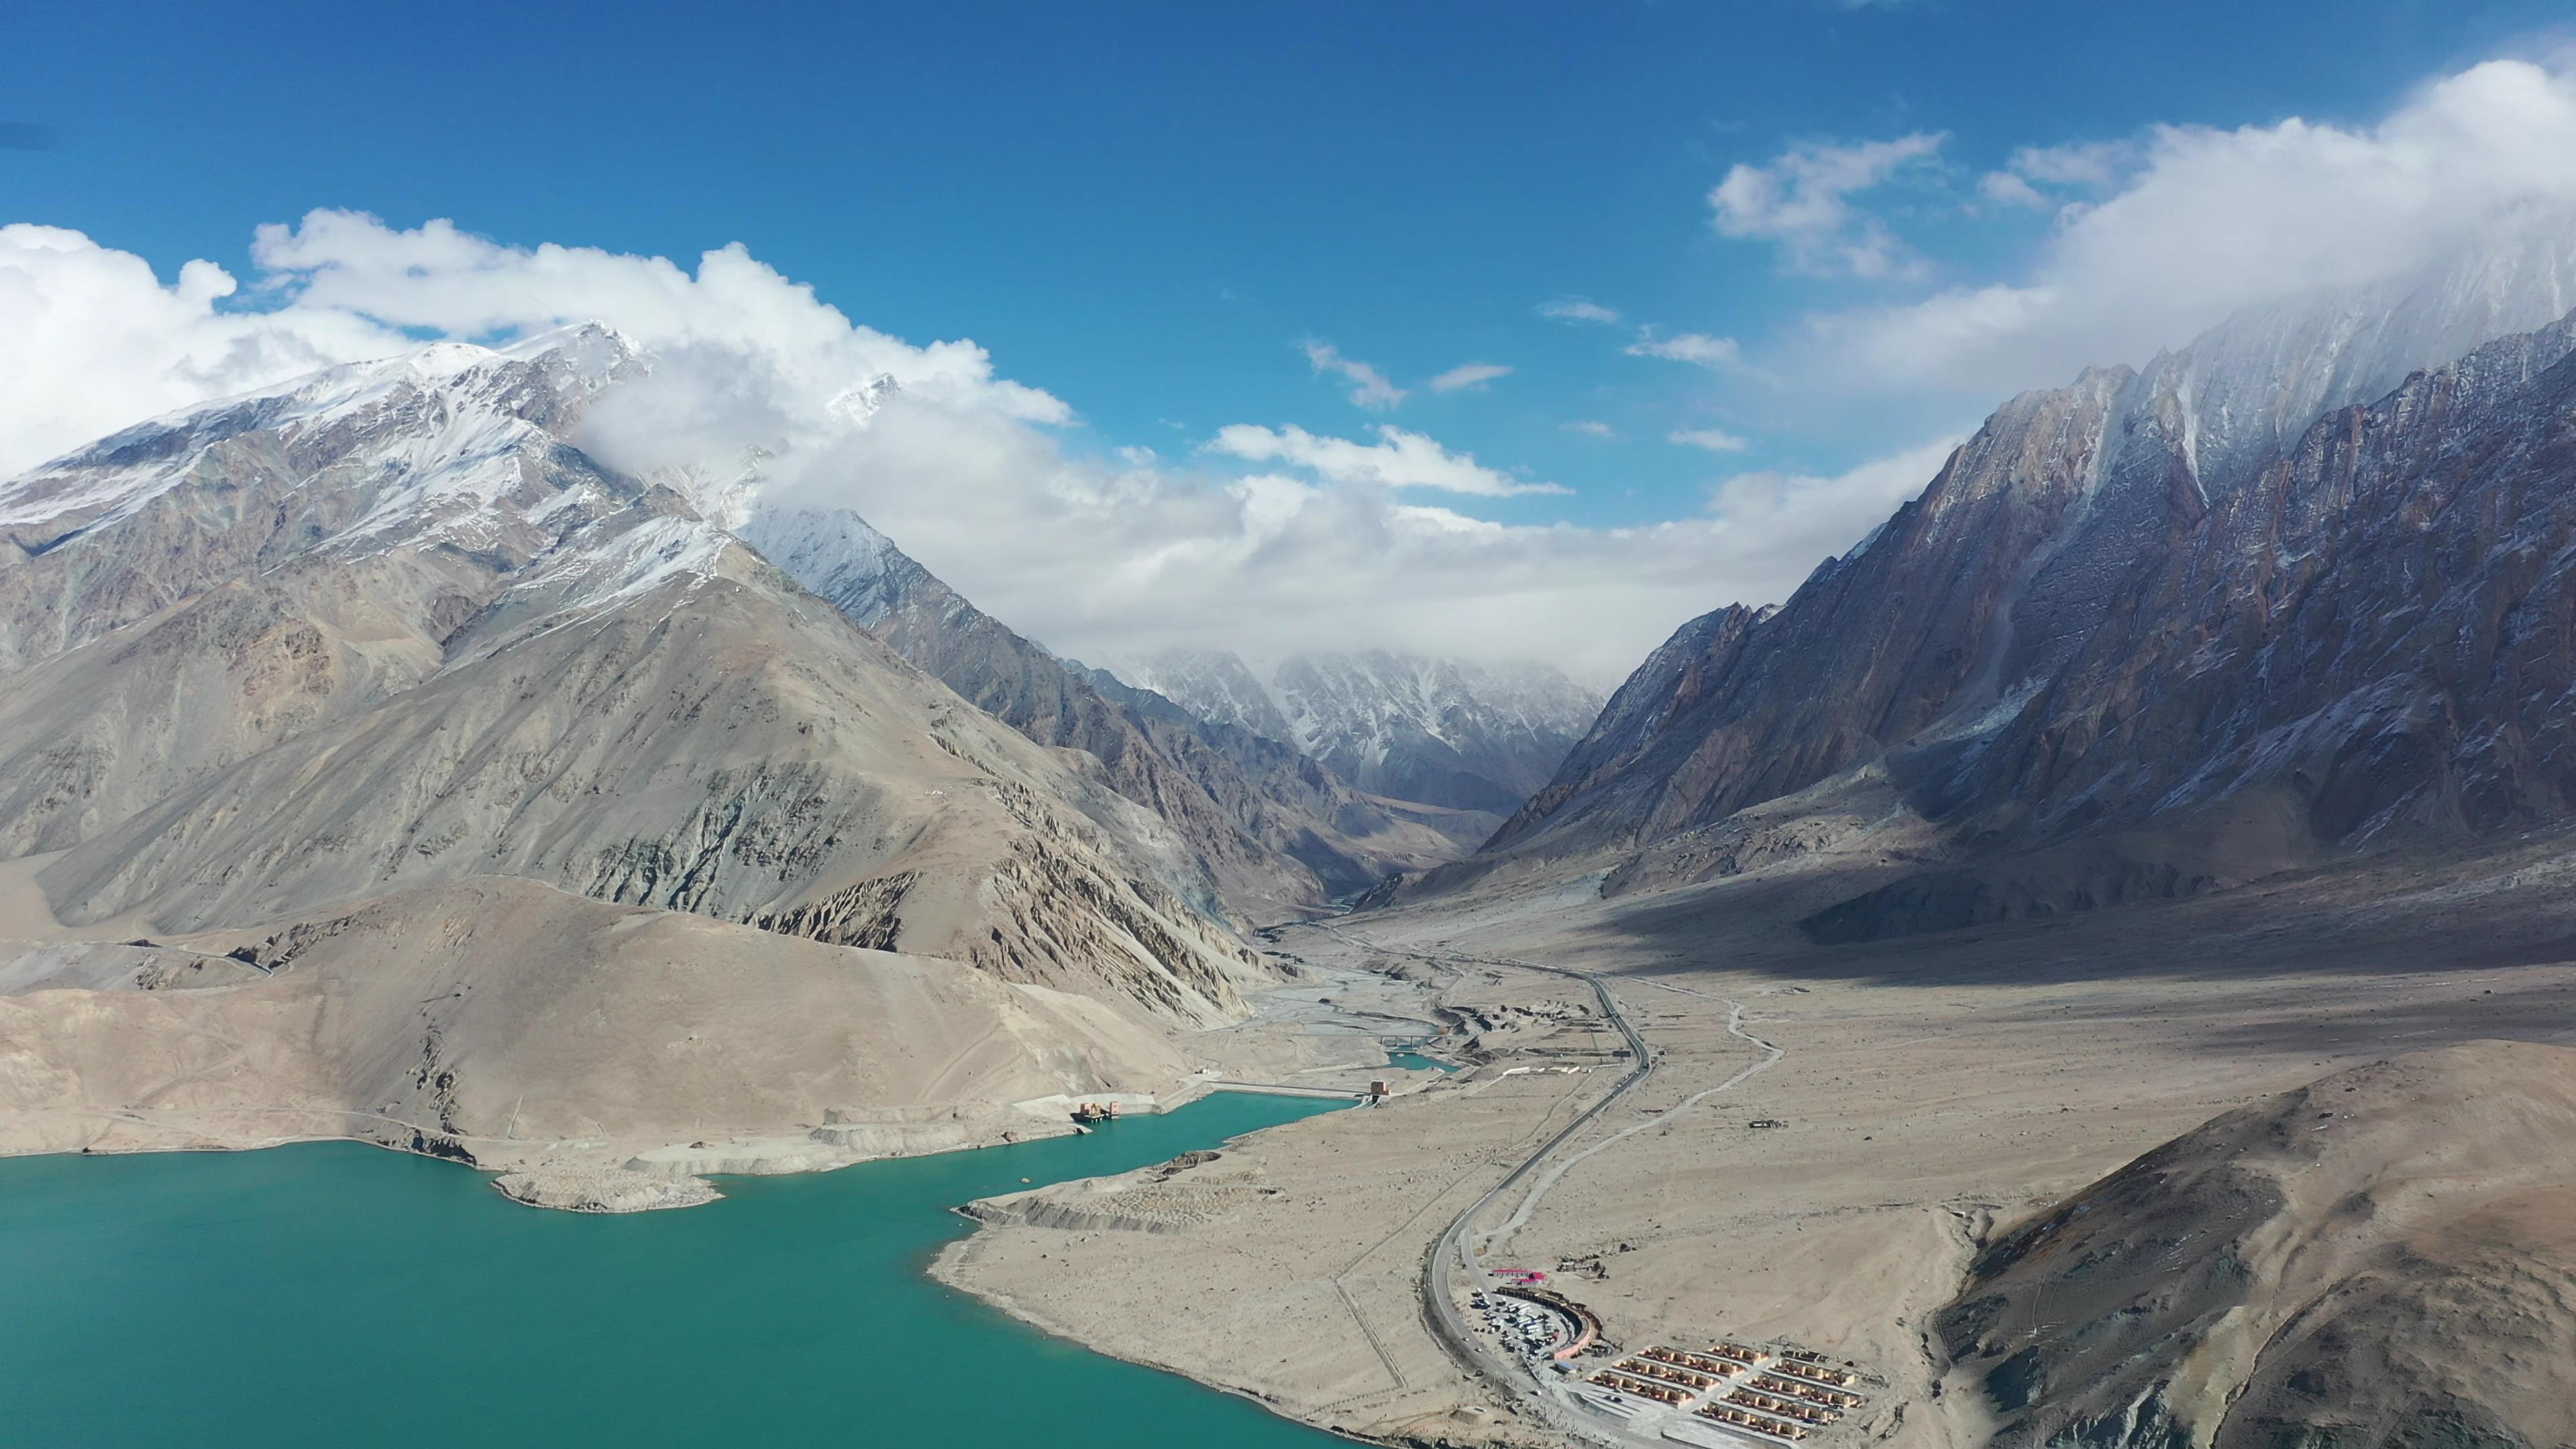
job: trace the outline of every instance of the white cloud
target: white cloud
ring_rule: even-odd
[[[409,346],[401,336],[367,318],[336,312],[239,313],[217,311],[217,303],[237,292],[236,279],[211,261],[189,261],[166,288],[139,256],[99,246],[81,232],[18,223],[0,228],[0,477],[15,473],[146,417],[344,361],[383,355]]]
[[[1682,333],[1666,338],[1657,336],[1652,328],[1641,329],[1637,339],[1622,349],[1626,354],[1682,362],[1714,370],[1734,368],[1742,363],[1741,347],[1735,339],[1696,333]]]
[[[2041,210],[2049,209],[2054,203],[2021,177],[2006,170],[1986,173],[1979,181],[1979,192],[1989,200],[2002,204]]]
[[[1979,193],[1992,202],[2035,210],[2048,210],[2066,206],[2068,216],[2080,215],[2084,202],[2065,202],[2038,189],[2042,184],[2061,189],[2072,188],[2092,193],[2111,188],[2140,161],[2139,147],[2124,141],[2017,147],[2004,169],[1988,172],[1979,179]]]
[[[1577,420],[1560,423],[1559,430],[1602,439],[1610,439],[1618,436],[1617,430],[1607,423],[1595,420]]]
[[[1808,322],[1808,376],[1992,392],[2062,381],[2087,363],[2142,360],[2161,347],[2179,344],[2241,309],[2316,291],[2397,281],[2466,248],[2534,226],[2564,228],[2576,201],[2576,73],[2531,62],[2497,60],[2440,79],[2415,92],[2376,124],[2354,128],[2294,119],[2234,129],[2160,126],[2135,143],[2024,149],[2013,157],[2016,177],[2085,189],[2091,201],[2063,211],[2036,264],[2020,278],[1946,290],[1916,303],[1827,314]]]
[[[596,315],[654,350],[652,374],[608,391],[579,435],[582,445],[629,471],[731,472],[751,447],[769,452],[764,489],[779,502],[854,507],[984,609],[1074,655],[1140,654],[1172,644],[1235,648],[1256,654],[1377,646],[1479,658],[1541,656],[1602,684],[1614,683],[1682,620],[1725,602],[1784,598],[1814,563],[1877,523],[1844,503],[1854,490],[1785,483],[1766,495],[1745,484],[1708,514],[1633,529],[1491,522],[1464,511],[1494,497],[1550,490],[1414,433],[1388,427],[1357,441],[1261,427],[1224,429],[1211,452],[1180,461],[1090,438],[1054,395],[999,376],[982,349],[963,341],[914,346],[859,325],[736,247],[709,252],[694,267],[580,247],[505,247],[443,225],[400,231],[359,215],[324,212],[262,236],[241,288],[268,306],[257,314],[218,311],[232,280],[209,262],[192,263],[165,287],[141,260],[68,231],[0,228],[0,454],[30,462],[151,414],[295,375],[321,363],[406,350],[417,336],[499,337]],[[832,399],[877,376],[896,379],[872,413],[832,409]]]
[[[1714,428],[1675,430],[1667,435],[1668,442],[1678,445],[1695,447],[1714,452],[1727,453],[1743,451],[1750,446],[1748,439]]]
[[[1784,267],[1794,272],[1825,276],[1847,274],[1870,279],[1908,278],[1922,274],[1923,266],[1880,220],[1852,205],[1851,196],[1878,187],[1934,158],[1947,138],[1940,133],[1916,133],[1888,140],[1845,145],[1806,141],[1792,146],[1766,167],[1737,163],[1707,196],[1718,232],[1730,237],[1778,242]]]
[[[734,244],[702,254],[694,275],[669,260],[547,243],[531,249],[509,247],[464,232],[445,219],[400,231],[362,213],[316,210],[295,227],[259,227],[252,257],[266,272],[256,290],[285,298],[294,312],[354,315],[465,339],[529,331],[585,320],[605,320],[653,351],[736,352],[755,359],[799,395],[834,396],[860,379],[888,375],[911,397],[949,406],[988,408],[1033,422],[1065,423],[1071,410],[1046,392],[997,378],[985,350],[968,340],[915,346],[858,324]]]
[[[1509,366],[1476,362],[1459,365],[1429,380],[1428,386],[1436,393],[1446,394],[1464,390],[1484,391],[1491,381],[1510,374],[1514,370]]]
[[[1380,370],[1369,364],[1344,357],[1330,344],[1314,339],[1307,339],[1296,344],[1306,355],[1316,375],[1337,374],[1351,384],[1350,401],[1361,408],[1374,411],[1389,411],[1400,405],[1409,394],[1407,390],[1398,387]]]
[[[1474,658],[1540,657],[1602,686],[1613,685],[1680,622],[1726,602],[1783,599],[1824,556],[1846,550],[1881,520],[1866,505],[1890,491],[1833,479],[1740,484],[1703,515],[1626,529],[1496,522],[1454,507],[1421,502],[1437,485],[1398,482],[1417,463],[1449,477],[1428,440],[1408,462],[1401,440],[1357,442],[1258,426],[1224,430],[1209,451],[1255,469],[1230,479],[1164,466],[1138,469],[1066,455],[1056,435],[1015,423],[897,404],[800,465],[778,495],[789,502],[853,506],[982,608],[1075,658],[1129,657],[1176,645],[1227,648],[1270,659],[1301,650],[1383,647]],[[1910,453],[1893,467],[1920,467],[1911,489],[1927,484],[1940,462],[1936,451]]]
[[[2140,159],[2137,146],[2124,141],[2017,147],[2009,162],[2010,172],[2034,182],[2104,189],[2116,183]]]
[[[1563,297],[1541,305],[1536,310],[1539,316],[1553,320],[1571,323],[1599,325],[1614,325],[1622,321],[1622,314],[1617,310],[1582,297]]]
[[[1370,444],[1312,434],[1294,425],[1279,430],[1239,423],[1222,428],[1208,446],[1211,452],[1253,462],[1284,462],[1310,470],[1336,484],[1394,489],[1425,488],[1461,494],[1494,497],[1568,492],[1557,484],[1528,482],[1476,463],[1472,455],[1448,452],[1430,437],[1387,425],[1377,426],[1378,443]]]
[[[1920,494],[1964,438],[1954,436],[1906,448],[1830,476],[1774,471],[1742,473],[1717,483],[1711,490],[1707,509],[1745,537],[1762,539],[1791,558],[1812,563],[1844,551],[1885,520],[1898,506]]]

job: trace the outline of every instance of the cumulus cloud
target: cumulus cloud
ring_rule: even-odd
[[[0,228],[0,476],[8,476],[144,418],[340,362],[384,355],[410,345],[395,331],[362,316],[327,311],[245,312],[219,310],[218,304],[238,291],[237,279],[212,261],[190,260],[166,287],[139,256],[100,246],[78,231],[18,223]]]
[[[520,334],[578,321],[605,320],[657,353],[739,353],[772,373],[771,384],[823,402],[859,381],[885,376],[914,398],[951,406],[985,408],[1033,422],[1065,423],[1072,410],[1044,391],[999,378],[985,350],[968,340],[916,346],[858,324],[734,244],[702,254],[695,275],[667,259],[552,244],[517,249],[473,235],[442,219],[401,231],[363,213],[320,210],[293,226],[259,227],[251,254],[267,274],[255,289],[289,301],[294,312],[361,316],[397,327],[467,339]]]
[[[1332,483],[1390,489],[1422,488],[1461,494],[1494,497],[1569,492],[1556,484],[1524,481],[1476,463],[1472,455],[1449,452],[1427,436],[1383,424],[1375,429],[1380,441],[1372,444],[1315,435],[1293,425],[1278,430],[1240,423],[1220,429],[1208,446],[1211,452],[1253,462],[1281,461],[1310,470]]]
[[[1351,385],[1349,401],[1366,410],[1389,411],[1400,405],[1410,393],[1396,386],[1386,374],[1370,364],[1345,357],[1331,344],[1315,339],[1306,339],[1296,344],[1306,355],[1316,375],[1337,374]]]
[[[1603,439],[1618,437],[1618,431],[1607,423],[1595,420],[1575,420],[1559,424],[1560,430],[1585,436]]]
[[[2351,127],[2295,119],[2245,127],[2161,126],[2132,141],[2019,150],[2006,174],[2037,196],[2045,189],[2073,192],[2035,265],[2019,279],[1950,288],[1915,303],[1825,314],[1807,324],[1816,374],[1866,375],[1884,383],[2001,390],[2060,381],[2088,362],[2141,360],[2161,347],[2181,343],[2238,310],[2318,291],[2398,282],[2468,247],[2548,226],[2564,236],[2576,204],[2576,73],[2529,61],[2492,61],[2437,80],[2415,92],[2375,124]]]
[[[1707,509],[1743,537],[1770,539],[1790,557],[1811,561],[1843,552],[1881,523],[1901,504],[1920,494],[1964,437],[1953,436],[1902,449],[1832,476],[1767,470],[1736,475],[1713,486]]]
[[[1444,394],[1467,390],[1484,391],[1491,381],[1510,374],[1514,370],[1509,366],[1478,362],[1459,365],[1430,379],[1428,385],[1434,392]]]
[[[1774,600],[1877,522],[1851,504],[1865,489],[1794,478],[1732,485],[1708,513],[1633,529],[1495,522],[1466,511],[1508,497],[1563,490],[1480,462],[1423,434],[1385,426],[1355,440],[1257,424],[1226,428],[1186,459],[1090,436],[1056,395],[1003,376],[972,341],[909,343],[863,326],[735,246],[705,253],[694,265],[572,246],[506,247],[444,223],[402,230],[354,213],[325,212],[258,234],[252,271],[237,279],[211,262],[192,262],[165,285],[140,258],[41,226],[0,229],[0,457],[30,463],[142,418],[342,361],[406,351],[427,337],[495,341],[595,316],[651,351],[652,371],[603,395],[577,441],[628,472],[733,479],[756,456],[752,485],[778,504],[851,507],[996,616],[1075,656],[1137,654],[1180,643],[1263,654],[1382,646],[1476,658],[1543,657],[1606,686],[1682,620],[1725,602]]]
[[[1536,310],[1541,317],[1568,323],[1598,325],[1614,325],[1622,321],[1622,314],[1617,310],[1582,297],[1562,297],[1540,305]]]
[[[1667,440],[1673,444],[1699,448],[1714,452],[1727,453],[1743,451],[1750,446],[1749,440],[1716,428],[1674,430],[1667,435]]]
[[[2069,187],[2080,192],[2096,192],[2113,187],[2138,163],[2140,148],[2126,141],[2017,147],[2004,168],[1981,176],[1978,190],[1987,200],[2037,210],[2083,206],[2082,200],[2069,201],[2062,192]]]
[[[1766,166],[1736,163],[1707,197],[1718,232],[1731,238],[1768,240],[1779,244],[1782,266],[1792,272],[1824,276],[1847,274],[1870,279],[1910,278],[1922,274],[1923,264],[1901,243],[1883,221],[1853,205],[1852,196],[1878,187],[1933,159],[1947,139],[1942,133],[1915,133],[1893,139],[1845,145],[1809,141],[1795,144]]]
[[[1299,651],[1387,647],[1478,659],[1541,657],[1606,688],[1682,621],[1726,602],[1783,599],[1824,556],[1845,551],[1882,520],[1870,503],[1906,492],[1899,484],[1872,490],[1894,470],[1919,469],[1911,488],[1929,483],[1944,449],[1917,450],[1852,478],[1751,475],[1720,491],[1700,515],[1622,529],[1496,522],[1460,511],[1481,496],[1405,481],[1416,466],[1443,480],[1474,464],[1405,435],[1368,442],[1320,437],[1291,428],[1222,429],[1193,469],[1070,456],[1057,432],[950,410],[914,409],[894,399],[872,422],[801,462],[778,486],[782,503],[852,506],[979,605],[1065,654],[1093,660],[1148,654],[1173,645],[1233,649],[1264,659]],[[1248,471],[1228,478],[1214,467],[1231,461]]]
[[[1742,363],[1742,349],[1736,339],[1697,333],[1682,333],[1667,337],[1658,336],[1653,328],[1640,329],[1637,338],[1623,349],[1626,354],[1686,363],[1714,370],[1733,369]]]

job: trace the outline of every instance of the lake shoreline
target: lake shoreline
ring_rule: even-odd
[[[963,1230],[949,1208],[1020,1187],[1130,1172],[1202,1152],[1311,1111],[1300,1103],[1219,1097],[1194,1117],[1142,1117],[1071,1138],[865,1165],[874,1170],[729,1181],[722,1211],[605,1217],[508,1211],[461,1176],[352,1150],[358,1138],[275,1143],[303,1151],[211,1150],[183,1165],[170,1150],[30,1155],[0,1162],[0,1267],[56,1330],[0,1369],[0,1402],[37,1442],[161,1442],[180,1427],[207,1449],[310,1449],[361,1441],[402,1449],[455,1443],[464,1422],[502,1412],[536,1442],[696,1443],[745,1436],[776,1444],[1041,1443],[1145,1449],[1224,1443],[1232,1449],[1298,1449],[1334,1441],[1249,1397],[1126,1359],[1087,1352],[925,1272]],[[284,1393],[276,1381],[203,1356],[134,1386],[122,1366],[169,1325],[223,1325],[295,1357],[363,1343],[372,1360],[434,1355],[469,1393],[432,1399],[393,1423],[367,1395]],[[874,1406],[852,1437],[852,1395]],[[1017,1386],[1011,1395],[978,1391],[996,1380]]]
[[[977,1254],[1013,1225],[1009,1221],[986,1219],[968,1210],[977,1203],[1005,1200],[1124,1174],[1104,1174],[1091,1178],[1072,1178],[951,1207],[948,1211],[971,1225],[972,1231],[942,1247],[923,1269],[926,1276],[945,1288],[980,1303],[1052,1338],[1089,1352],[1175,1376],[1253,1404],[1286,1421],[1350,1442],[1403,1448],[1419,1441],[1383,1438],[1355,1432],[1345,1426],[1314,1423],[1297,1415],[1273,1397],[1197,1373],[1186,1367],[1109,1342],[1091,1339],[1001,1288],[972,1282],[968,1275]],[[1243,1133],[1219,1142],[1216,1151],[1228,1150],[1255,1133]],[[1245,1094],[1288,1096],[1245,1088]]]
[[[960,1211],[958,1215],[975,1224],[976,1232],[941,1248],[924,1271],[930,1279],[1050,1337],[1088,1352],[1175,1376],[1252,1404],[1284,1420],[1350,1442],[1404,1449],[1408,1441],[1379,1438],[1353,1432],[1344,1427],[1316,1424],[1300,1418],[1273,1399],[1260,1393],[1201,1376],[1171,1363],[1090,1340],[999,1289],[975,1287],[958,1275],[969,1263],[974,1247],[998,1226],[983,1223]]]
[[[832,1172],[869,1163],[944,1155],[1079,1135],[1090,1130],[1064,1117],[987,1102],[826,1111],[822,1126],[656,1145],[612,1147],[606,1138],[540,1142],[467,1136],[343,1107],[209,1108],[223,1123],[195,1126],[140,1114],[87,1111],[78,1115],[107,1119],[107,1131],[76,1146],[47,1144],[23,1150],[0,1149],[0,1159],[56,1156],[112,1157],[195,1152],[235,1153],[312,1143],[349,1142],[451,1163],[486,1174],[499,1195],[525,1208],[593,1215],[679,1210],[723,1200],[716,1177],[779,1177]],[[1166,1094],[1105,1093],[1133,1116],[1163,1116],[1232,1089],[1193,1077]],[[308,1119],[368,1117],[392,1129],[381,1135],[364,1131],[308,1131],[274,1134],[224,1129],[265,1113]],[[484,1156],[469,1144],[498,1143],[523,1149]],[[568,1155],[535,1157],[527,1149]]]

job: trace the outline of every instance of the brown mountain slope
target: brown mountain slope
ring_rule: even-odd
[[[2104,1449],[2195,1444],[2250,1449],[2431,1445],[2557,1446],[2576,1432],[2576,1049],[2517,1042],[2477,1042],[2363,1066],[2224,1115],[2143,1157],[1987,1248],[1938,1328],[1955,1361],[1954,1392],[1980,1394],[1998,1414],[1997,1444],[2083,1443]]]
[[[42,876],[60,916],[191,929],[287,916],[471,875],[518,874],[605,899],[666,905],[828,940],[950,954],[1020,981],[1058,981],[1191,1019],[1231,1012],[1250,958],[1227,932],[1207,866],[1176,830],[1111,789],[1100,762],[1036,746],[970,708],[699,517],[679,495],[608,474],[554,435],[640,361],[614,335],[579,327],[502,352],[447,344],[141,425],[0,486],[0,723],[0,851],[61,852]]]
[[[1009,978],[1116,990],[1188,1019],[1231,1011],[1248,957],[1182,902],[1125,863],[1119,842],[1068,802],[1091,791],[1074,761],[1039,750],[920,675],[739,546],[691,519],[623,517],[625,539],[668,533],[692,548],[691,567],[636,584],[589,569],[531,583],[451,647],[457,660],[424,684],[360,714],[295,735],[92,835],[40,875],[58,916],[72,923],[131,916],[162,932],[276,918],[468,875],[513,874],[605,900],[664,906],[824,939],[972,959]],[[1113,796],[1092,801],[1146,849],[1163,833],[1160,823]],[[615,559],[615,540],[592,540],[588,559]]]
[[[1928,727],[1977,690],[1999,614],[2014,582],[2083,493],[2126,371],[2089,373],[2071,388],[2013,399],[1950,459],[1919,499],[1901,508],[1866,548],[1824,566],[1777,612],[1726,609],[1686,626],[1623,686],[1550,784],[1511,818],[1486,849],[1499,852],[1545,840],[1556,851],[1650,842],[1813,783]]]
[[[303,1135],[355,1136],[467,1155],[490,1166],[532,1166],[550,1159],[605,1166],[677,1142],[803,1133],[835,1109],[957,1109],[978,1121],[1006,1103],[1059,1093],[1166,1089],[1190,1070],[1142,1015],[1075,994],[1007,983],[955,962],[828,945],[677,913],[602,904],[521,881],[484,877],[395,894],[349,910],[167,946],[63,948],[117,957],[104,988],[0,996],[0,1152],[251,1143]],[[834,1144],[817,1138],[807,1166],[826,1165]]]
[[[233,579],[78,648],[30,665],[0,695],[0,856],[63,849],[172,792],[291,736],[411,689],[443,666],[444,636],[498,587],[484,572],[443,555],[405,549],[356,566],[300,559],[266,574]]]
[[[1114,789],[1168,821],[1208,862],[1227,904],[1259,921],[1309,912],[1333,899],[1367,889],[1395,871],[1420,869],[1457,857],[1461,846],[1422,823],[1391,812],[1286,745],[1199,720],[1153,695],[1114,685],[1065,662],[978,609],[847,509],[757,510],[739,531],[748,542],[908,660],[1039,744],[1086,751],[1100,760]]]

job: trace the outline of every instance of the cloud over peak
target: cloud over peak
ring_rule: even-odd
[[[2011,279],[1945,289],[1914,302],[1821,313],[1803,324],[1810,374],[1995,393],[2062,380],[2089,363],[2142,360],[2163,347],[2178,345],[2241,310],[2316,292],[2398,281],[2463,251],[2534,229],[2576,234],[2576,66],[2499,59],[2427,83],[2372,125],[2348,126],[2293,119],[2239,127],[2159,125],[2132,139],[2021,148],[1978,184],[1987,199],[2058,212],[2035,264]]]
[[[496,341],[596,317],[649,351],[651,370],[598,398],[575,441],[609,466],[644,477],[735,476],[747,455],[764,457],[753,484],[779,503],[855,509],[982,607],[1076,655],[1202,645],[1276,654],[1377,646],[1473,658],[1537,655],[1606,685],[1680,621],[1724,601],[1782,598],[1817,560],[1865,532],[1882,491],[1790,478],[1739,487],[1714,513],[1626,529],[1492,521],[1470,510],[1563,488],[1490,465],[1421,433],[1382,425],[1355,439],[1249,424],[1222,429],[1196,456],[1176,460],[1088,434],[1063,399],[1006,377],[971,340],[911,344],[856,322],[737,246],[706,251],[694,265],[579,246],[508,246],[443,222],[403,230],[353,212],[321,212],[259,233],[246,274],[193,260],[166,286],[143,259],[57,227],[0,226],[0,475],[149,417],[342,362],[409,352],[431,338]],[[1712,365],[1735,355],[1726,338],[1660,337],[1652,354]],[[868,409],[846,405],[852,389],[883,376]],[[261,311],[218,304],[240,292],[260,298]],[[1615,436],[1588,419],[1569,431]]]

